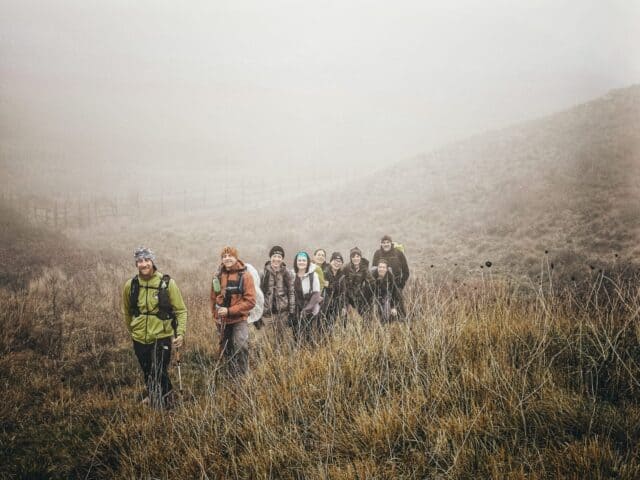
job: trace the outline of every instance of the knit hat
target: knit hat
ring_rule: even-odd
[[[236,259],[239,258],[238,251],[235,247],[227,246],[226,246],[221,250],[220,257],[222,257],[226,254],[230,255],[236,258]]]
[[[353,256],[357,254],[358,255],[361,257],[362,257],[362,251],[357,247],[355,247],[350,250],[350,259],[354,257]]]
[[[392,242],[392,239],[390,235],[385,235],[381,238],[381,242],[387,241]]]
[[[280,255],[284,258],[285,256],[284,249],[280,246],[274,246],[270,249],[269,253],[269,257],[271,257],[275,254],[279,254]]]
[[[341,260],[339,261],[344,262],[342,255],[338,252],[333,252],[330,258],[330,262],[337,259],[337,260]]]
[[[155,262],[155,254],[149,248],[142,246],[138,246],[134,251],[134,259],[136,262],[143,259],[149,259],[153,262]]]

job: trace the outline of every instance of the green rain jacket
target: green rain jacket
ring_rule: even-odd
[[[173,336],[173,329],[171,325],[171,320],[162,320],[156,316],[158,312],[158,290],[163,274],[157,271],[149,281],[139,278],[140,290],[139,288],[138,306],[141,315],[131,316],[129,312],[130,303],[131,279],[126,282],[123,291],[123,312],[126,325],[134,341],[145,344],[150,344],[160,339]],[[174,280],[172,278],[168,286],[168,292],[171,304],[177,320],[177,335],[184,335],[186,331],[187,315],[187,310],[181,294]]]

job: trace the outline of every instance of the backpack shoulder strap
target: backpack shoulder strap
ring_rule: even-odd
[[[244,274],[247,270],[247,269],[246,265],[244,268],[238,271],[238,286],[240,294],[244,294]]]
[[[262,277],[261,285],[261,289],[264,293],[268,287],[270,274],[268,267],[265,267],[263,276]]]
[[[289,269],[285,268],[283,270],[283,282],[288,292],[291,287],[291,281]]]
[[[136,274],[132,279],[130,284],[129,305],[129,314],[132,316],[137,316],[140,314],[138,306],[138,301],[140,286],[139,280]]]

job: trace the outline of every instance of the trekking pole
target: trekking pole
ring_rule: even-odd
[[[179,391],[182,395],[183,390],[181,372],[181,367],[180,348],[176,348],[176,352],[175,355],[178,374],[179,386]],[[177,322],[175,318],[174,318],[172,322],[172,324],[174,332],[174,338],[177,338]]]

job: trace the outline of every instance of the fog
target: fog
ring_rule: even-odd
[[[270,1],[196,1],[187,3],[151,1],[72,1],[44,2],[3,0],[0,18],[0,115],[2,167],[5,187],[28,177],[28,188],[69,188],[128,191],[139,186],[141,174],[182,187],[237,176],[260,178],[268,182],[297,177],[311,181],[340,177],[353,178],[470,135],[559,111],[617,88],[640,82],[639,30],[640,3],[624,1],[482,1],[389,3],[380,1],[321,2]]]

